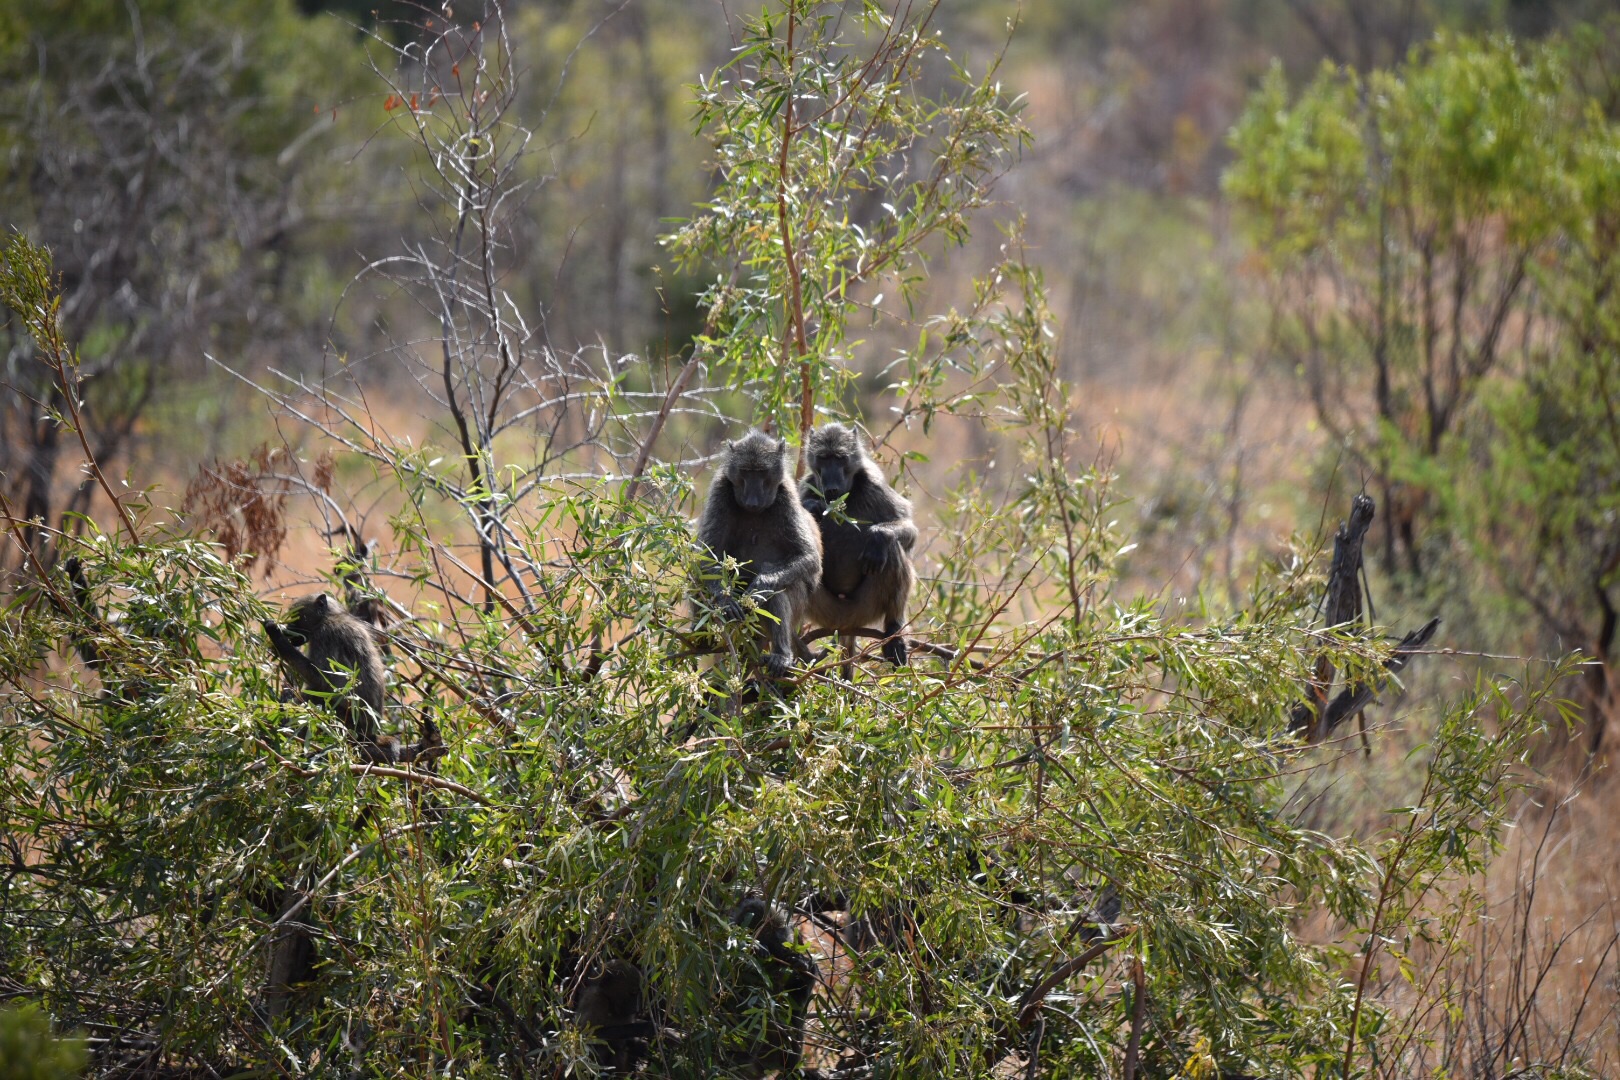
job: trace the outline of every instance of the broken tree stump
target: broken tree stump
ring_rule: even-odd
[[[1360,715],[1395,674],[1402,670],[1432,639],[1442,621],[1436,616],[1419,628],[1406,634],[1385,659],[1379,677],[1348,683],[1332,700],[1328,699],[1338,672],[1326,651],[1320,654],[1302,700],[1291,708],[1288,731],[1313,744],[1327,740],[1342,724]],[[1370,627],[1363,603],[1363,546],[1377,509],[1373,498],[1359,493],[1352,502],[1350,513],[1337,531],[1323,609],[1326,628],[1359,631]]]

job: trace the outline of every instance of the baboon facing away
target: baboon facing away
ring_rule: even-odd
[[[892,490],[866,451],[856,430],[834,422],[812,431],[807,445],[809,470],[801,485],[801,499],[819,527],[823,549],[821,582],[810,599],[809,617],[816,625],[840,632],[840,642],[847,659],[853,652],[853,632],[880,622],[885,636],[883,656],[898,667],[908,662],[903,632],[914,575],[910,554],[917,537],[909,501]],[[842,520],[829,506],[844,497]],[[852,665],[846,660],[843,672],[848,679]]]
[[[729,556],[741,564],[741,581],[759,605],[774,618],[765,666],[772,676],[781,677],[791,668],[794,657],[808,655],[798,635],[820,573],[820,538],[814,523],[801,504],[791,478],[785,441],[754,430],[741,439],[729,443],[700,519],[698,538],[716,558]],[[736,597],[725,591],[714,561],[704,565],[705,585],[728,618],[742,618],[743,610]]]
[[[81,613],[94,623],[101,622],[101,616],[91,596],[89,584],[84,574],[81,560],[75,556],[70,556],[61,563],[69,581],[73,598]],[[74,641],[74,646],[86,666],[94,670],[101,668],[105,659],[93,638],[86,635],[77,637]]]

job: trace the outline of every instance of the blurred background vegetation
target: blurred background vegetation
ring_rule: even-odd
[[[1052,323],[1050,386],[1063,385],[1064,483],[1090,463],[1089,519],[1099,591],[1124,608],[1214,626],[1240,619],[1301,535],[1321,542],[1361,490],[1380,503],[1367,566],[1378,624],[1401,627],[1441,614],[1443,645],[1465,655],[1415,668],[1402,710],[1376,710],[1374,763],[1347,754],[1287,785],[1307,827],[1372,837],[1425,780],[1410,754],[1433,735],[1424,718],[1514,661],[1585,657],[1537,707],[1552,727],[1527,749],[1529,793],[1511,809],[1525,829],[1473,882],[1486,912],[1531,926],[1478,968],[1446,968],[1457,998],[1513,1016],[1500,1061],[1532,1030],[1581,1032],[1595,1073],[1620,1056],[1616,826],[1614,653],[1620,556],[1620,24],[1601,0],[1040,0],[1024,4],[945,0],[931,18],[955,60],[1017,102],[1029,141],[1012,138],[992,193],[959,223],[918,231],[903,282],[855,281],[842,293],[821,404],[864,419],[918,507],[922,555],[942,582],[961,570],[965,474],[988,503],[1014,500],[1037,471],[1021,456],[1034,406],[976,405],[963,373],[927,370],[923,313],[973,312],[986,266],[1028,260]],[[468,13],[398,0],[48,0],[0,5],[0,194],[4,225],[48,249],[59,280],[61,334],[78,353],[81,425],[96,460],[165,528],[232,530],[254,588],[267,597],[317,580],[352,530],[402,553],[419,540],[395,515],[415,497],[387,482],[420,447],[455,445],[429,370],[405,357],[443,332],[434,279],[402,266],[454,233],[458,211],[435,187],[434,143],[411,123],[435,104],[398,74]],[[720,0],[512,0],[501,23],[522,69],[503,108],[525,126],[500,251],[498,288],[529,342],[579,361],[554,383],[657,400],[717,325],[729,252],[758,242],[734,208],[746,166],[717,154],[744,132],[698,85],[744,43],[743,9]],[[88,538],[117,519],[61,417],[69,389],[36,361],[36,333],[15,317],[4,328],[0,485],[19,527],[0,567],[18,588],[55,559],[54,532]],[[724,433],[786,415],[798,384],[762,375],[767,357],[718,355],[691,411],[672,418],[659,458],[691,475]],[[554,474],[628,475],[634,447],[570,413],[543,441]],[[875,233],[894,212],[873,188],[841,192],[846,220]],[[277,501],[271,522],[208,496],[219,475]],[[573,508],[535,525],[541,534],[590,534],[590,511]],[[940,57],[921,66],[917,94],[944,94],[954,72]],[[334,409],[346,401],[390,435],[357,436]],[[342,395],[317,395],[314,425],[287,406],[340,378]],[[490,487],[475,475],[455,497],[481,507]],[[1153,1075],[1170,1076],[1190,1058],[1179,1043]],[[444,528],[477,532],[477,513]]]
[[[1140,585],[1175,597],[1234,590],[1271,539],[1315,520],[1333,492],[1371,486],[1388,506],[1378,565],[1407,589],[1440,585],[1452,602],[1496,597],[1454,624],[1475,648],[1606,650],[1614,455],[1605,451],[1608,267],[1614,31],[1600,3],[1169,1],[1140,3],[943,4],[932,22],[969,65],[1007,52],[998,74],[1035,135],[974,230],[982,251],[1000,242],[994,222],[1020,216],[1052,295],[1063,375],[1080,385],[1079,425],[1122,474],[1141,543],[1128,568]],[[396,294],[353,282],[360,268],[417,244],[427,226],[409,152],[388,123],[396,106],[370,70],[428,31],[416,3],[172,2],[15,4],[0,12],[7,223],[49,248],[63,278],[63,327],[80,352],[99,457],[129,470],[131,485],[184,487],[197,462],[243,454],[273,433],[274,419],[210,355],[241,371],[305,373],[342,363],[362,371],[384,409],[398,374],[380,354],[421,317]],[[508,21],[527,65],[517,106],[534,133],[523,212],[503,283],[553,348],[596,347],[666,365],[701,328],[702,267],[680,266],[658,237],[709,195],[717,176],[694,122],[691,85],[728,56],[737,32],[722,3],[519,3]],[[92,505],[39,411],[13,326],[0,462],[15,507],[48,520]],[[907,336],[874,319],[853,354],[870,378],[852,391],[871,401]],[[925,288],[935,307],[967,295],[973,255],[931,265]],[[1457,344],[1463,371],[1435,397],[1423,364]],[[1471,124],[1503,126],[1494,161],[1468,160]],[[1496,483],[1457,483],[1483,467]],[[1423,85],[1405,85],[1409,57]]]

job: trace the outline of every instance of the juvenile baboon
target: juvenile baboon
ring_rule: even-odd
[[[809,1002],[819,974],[815,960],[794,947],[794,937],[786,912],[760,897],[747,897],[732,911],[731,920],[740,927],[753,931],[755,960],[767,981],[766,989],[772,1011],[786,1007],[786,1020],[774,1020],[764,1025],[759,1041],[749,1051],[733,1054],[733,1065],[749,1070],[742,1075],[758,1077],[770,1073],[788,1075],[798,1068],[803,1055],[804,1031]]]
[[[72,595],[80,611],[91,623],[100,623],[101,615],[91,595],[89,585],[84,573],[82,564],[77,556],[69,556],[62,564],[70,583]],[[79,635],[74,641],[75,648],[86,666],[92,669],[99,669],[105,660],[100,649],[92,637]]]
[[[748,592],[775,620],[769,631],[770,647],[765,664],[771,676],[780,677],[790,669],[795,656],[808,656],[798,635],[820,572],[820,536],[797,496],[788,465],[786,441],[752,430],[744,438],[728,443],[721,468],[712,486],[699,524],[698,539],[716,559],[729,555],[741,565],[741,579]],[[715,561],[704,565],[705,585],[728,618],[739,619],[744,613],[736,597],[724,591]]]
[[[909,501],[892,490],[868,454],[856,430],[834,422],[812,431],[808,444],[809,470],[801,485],[801,500],[819,527],[823,550],[821,582],[810,598],[809,617],[816,625],[839,632],[845,658],[853,654],[854,631],[880,622],[886,639],[882,647],[883,656],[898,667],[907,664],[907,649],[902,633],[914,577],[910,554],[917,537]],[[842,520],[828,507],[843,496]],[[846,658],[843,675],[849,679],[852,665]]]
[[[263,625],[274,651],[294,680],[305,692],[328,703],[347,728],[362,756],[370,762],[395,763],[402,759],[400,742],[391,736],[379,740],[378,727],[384,708],[384,665],[371,628],[325,593],[293,601],[286,628],[266,619]]]

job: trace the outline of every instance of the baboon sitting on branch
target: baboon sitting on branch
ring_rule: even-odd
[[[753,959],[766,984],[758,987],[739,986],[733,990],[764,991],[768,1019],[757,1030],[758,1037],[747,1050],[736,1050],[730,1055],[732,1067],[742,1076],[795,1075],[803,1056],[806,1018],[810,999],[820,974],[817,964],[799,948],[786,912],[758,896],[746,897],[732,912],[730,921],[754,934]]]
[[[823,552],[821,581],[810,600],[809,617],[817,625],[838,632],[845,658],[853,654],[854,632],[881,622],[885,639],[882,655],[897,667],[907,664],[907,648],[903,635],[907,606],[915,577],[910,555],[917,537],[909,501],[892,490],[867,452],[857,431],[833,422],[812,431],[808,444],[809,471],[801,485],[801,499],[819,527]],[[848,659],[843,667],[846,680],[852,673]],[[832,506],[843,498],[841,517]]]
[[[741,566],[740,578],[749,595],[776,621],[769,631],[769,651],[764,662],[772,677],[781,677],[791,669],[794,657],[809,658],[798,635],[819,577],[821,561],[820,537],[809,514],[801,505],[788,467],[786,441],[754,430],[741,439],[727,442],[723,460],[699,521],[698,539],[713,556],[703,567],[704,584],[726,617],[739,620],[745,614],[739,600],[726,590],[717,560],[728,556]]]
[[[362,758],[370,763],[391,764],[409,762],[443,745],[430,718],[425,718],[421,741],[409,746],[393,735],[379,735],[379,722],[384,715],[385,670],[373,629],[326,593],[293,601],[285,627],[267,619],[263,625],[273,649],[294,681],[307,695],[327,703],[345,725]]]

